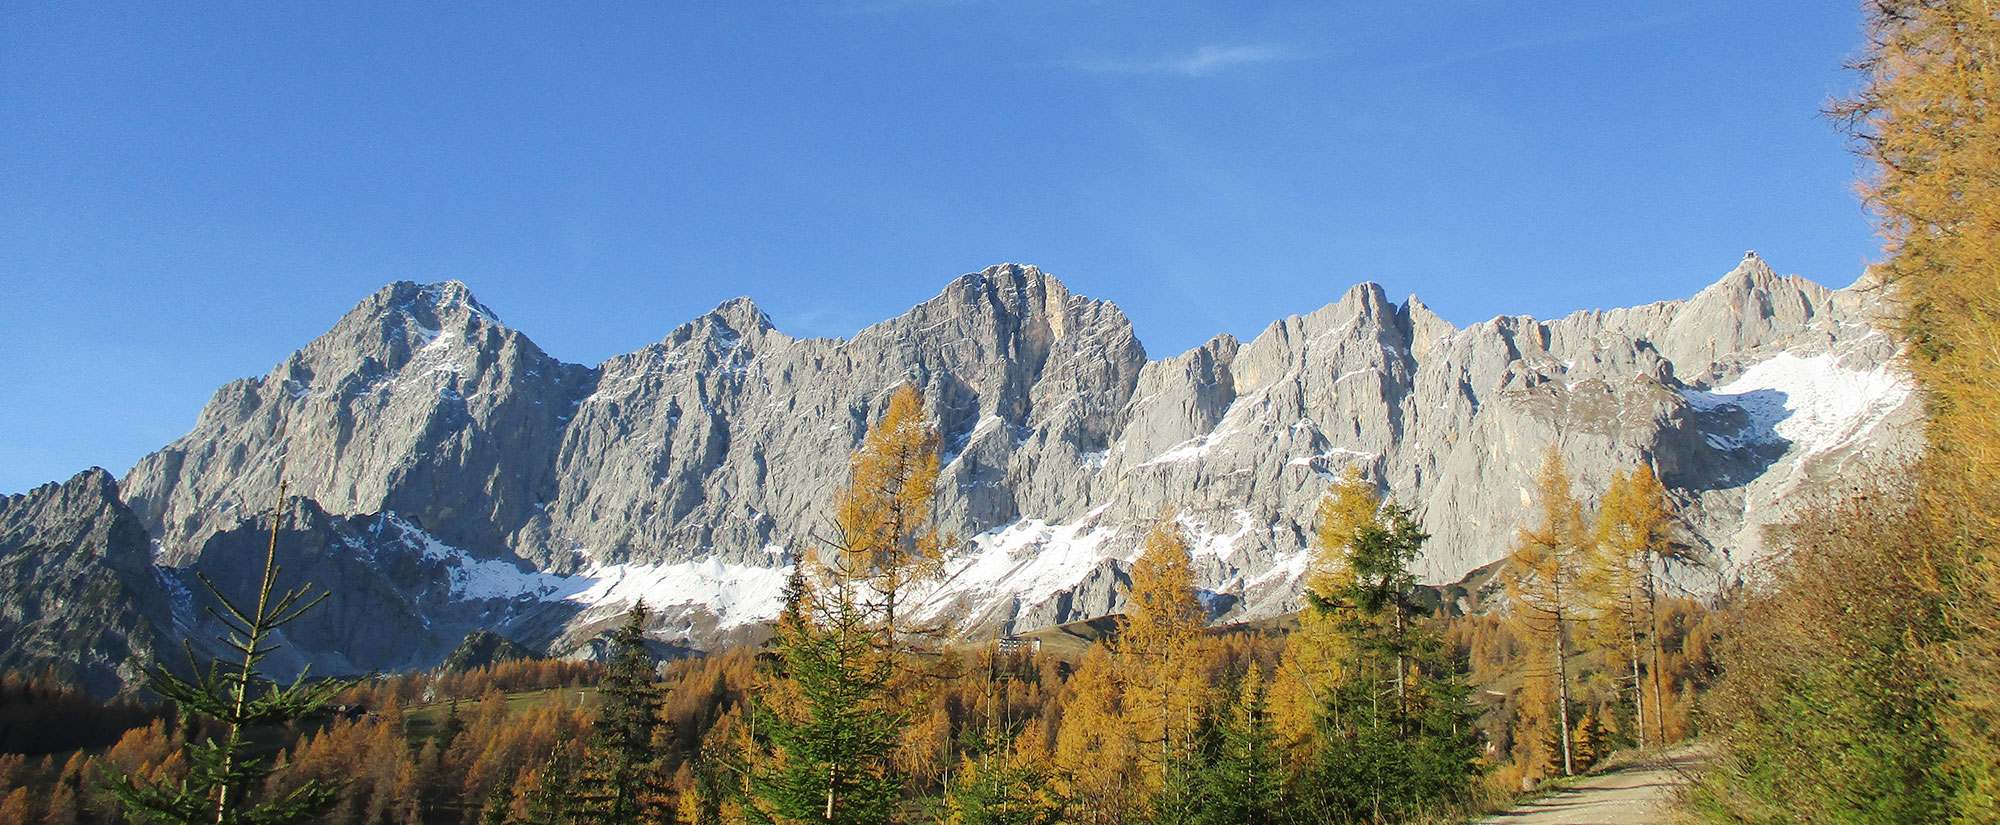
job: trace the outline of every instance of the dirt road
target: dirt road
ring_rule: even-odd
[[[1582,779],[1570,788],[1523,804],[1510,811],[1481,820],[1479,825],[1671,825],[1669,808],[1676,787],[1685,781],[1685,773],[1700,761],[1700,755],[1684,752],[1659,760],[1639,763]]]

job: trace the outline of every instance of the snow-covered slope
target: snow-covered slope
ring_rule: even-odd
[[[1858,366],[1843,366],[1842,357],[1831,351],[1803,357],[1790,351],[1782,351],[1745,369],[1740,376],[1713,390],[1681,390],[1693,410],[1711,414],[1734,406],[1744,414],[1744,426],[1734,434],[1710,433],[1705,436],[1717,449],[1735,449],[1754,444],[1796,445],[1805,457],[1860,445],[1910,400],[1911,386],[1892,366],[1863,358]]]

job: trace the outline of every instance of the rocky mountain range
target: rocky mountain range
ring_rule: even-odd
[[[1117,306],[1083,297],[1034,267],[1006,264],[955,279],[934,299],[846,339],[789,337],[747,299],[731,300],[641,350],[588,367],[555,360],[455,283],[388,285],[267,374],[222,386],[187,435],[143,459],[119,482],[99,470],[0,501],[0,615],[10,667],[79,659],[96,686],[123,684],[164,639],[210,637],[192,575],[203,572],[227,594],[252,585],[281,476],[290,483],[279,546],[288,581],[315,581],[334,595],[287,632],[287,664],[333,673],[434,666],[470,632],[483,629],[558,655],[581,651],[636,598],[657,608],[657,642],[692,650],[757,638],[776,611],[788,566],[813,543],[850,452],[900,384],[919,387],[946,443],[936,518],[961,540],[924,606],[970,636],[1006,634],[1119,611],[1126,564],[1159,518],[1176,518],[1194,543],[1201,584],[1220,621],[1292,611],[1311,558],[1312,511],[1331,480],[1351,466],[1419,513],[1432,537],[1420,567],[1427,581],[1448,582],[1507,553],[1545,449],[1558,448],[1591,498],[1612,473],[1647,462],[1670,488],[1704,562],[1687,580],[1722,581],[1759,552],[1761,531],[1803,486],[1892,462],[1916,444],[1917,400],[1892,365],[1895,342],[1875,327],[1880,291],[1866,281],[1840,291],[1774,272],[1753,254],[1693,299],[1542,320],[1512,315],[1457,329],[1412,297],[1399,305],[1370,283],[1311,313],[1277,321],[1247,343],[1224,334],[1189,352],[1151,361]]]

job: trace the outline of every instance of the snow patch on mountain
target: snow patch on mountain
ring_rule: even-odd
[[[1248,581],[1247,586],[1253,588],[1276,582],[1305,582],[1316,561],[1318,554],[1317,549],[1306,547],[1283,556],[1276,560],[1270,569]]]
[[[1111,561],[1127,567],[1143,549],[1143,542],[1119,541],[1121,529],[1098,524],[1109,505],[1100,505],[1073,522],[1053,524],[1043,519],[1025,518],[975,536],[945,564],[943,575],[918,596],[921,616],[933,619],[959,609],[962,616],[981,616],[1010,600],[1023,609],[1033,609],[1079,587]],[[1249,510],[1236,509],[1218,529],[1202,517],[1183,514],[1174,518],[1194,558],[1231,559],[1254,533],[1266,528]],[[1287,569],[1303,569],[1312,555],[1309,551],[1280,563]],[[1203,592],[1241,597],[1242,585]]]
[[[1190,556],[1194,558],[1209,557],[1225,560],[1235,553],[1237,543],[1259,527],[1257,521],[1248,510],[1238,508],[1231,513],[1236,530],[1226,533],[1210,530],[1202,520],[1184,513],[1175,519],[1182,526],[1183,536],[1190,540]]]
[[[1222,429],[1215,432],[1188,439],[1142,463],[1139,467],[1190,461],[1200,458],[1226,438],[1236,433],[1235,429]]]
[[[667,607],[697,605],[716,615],[720,627],[731,627],[774,620],[783,609],[783,595],[793,567],[759,567],[733,564],[711,558],[668,564],[630,564],[593,566],[581,574],[565,577],[571,590],[560,597],[568,601],[595,607],[630,605],[642,599],[651,607]]]
[[[1701,412],[1713,412],[1732,407],[1742,411],[1747,421],[1737,434],[1709,434],[1709,444],[1718,449],[1734,449],[1749,445],[1787,442],[1803,449],[1803,455],[1812,455],[1858,444],[1909,398],[1912,389],[1907,380],[1886,363],[1864,371],[1842,366],[1840,357],[1832,351],[1804,358],[1791,352],[1782,352],[1745,370],[1738,378],[1713,390],[1680,390],[1690,407]]]
[[[763,567],[726,563],[713,557],[676,563],[599,565],[593,561],[581,572],[569,575],[524,571],[509,561],[475,558],[464,550],[447,544],[392,512],[382,520],[395,526],[409,545],[425,558],[441,564],[447,569],[453,598],[466,601],[497,600],[565,601],[587,607],[623,607],[643,599],[650,607],[702,606],[717,617],[719,626],[730,627],[774,620],[783,607],[783,592],[792,566]]]
[[[973,537],[968,548],[947,561],[941,579],[920,597],[928,615],[944,610],[962,595],[980,603],[1011,596],[1024,605],[1036,605],[1082,582],[1104,559],[1104,546],[1119,534],[1116,528],[1097,528],[1094,523],[1104,508],[1100,507],[1075,522],[1055,525],[1040,519],[1022,519]]]
[[[1378,452],[1357,450],[1341,447],[1332,447],[1320,453],[1292,458],[1287,462],[1287,466],[1301,466],[1317,469],[1337,460],[1344,460],[1348,462],[1365,462],[1377,460],[1380,456]]]

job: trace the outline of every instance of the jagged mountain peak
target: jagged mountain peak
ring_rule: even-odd
[[[495,313],[476,299],[467,285],[455,279],[417,285],[415,303],[426,303],[436,312],[452,312],[461,311],[480,316],[485,320],[495,324],[502,323]]]
[[[1796,293],[1805,295],[1813,299],[1821,299],[1832,290],[1797,275],[1780,275],[1754,251],[1749,251],[1735,268],[1691,299],[1691,303],[1703,301],[1705,297],[1712,300],[1717,296],[1730,297],[1759,294]]]
[[[1344,323],[1347,318],[1358,317],[1374,323],[1392,323],[1401,313],[1401,308],[1388,298],[1385,290],[1380,284],[1370,281],[1354,285],[1336,302],[1314,314],[1327,313],[1330,309],[1332,317],[1340,319]]]
[[[147,524],[170,561],[186,560],[219,525],[267,507],[282,474],[293,482],[293,489],[340,513],[370,512],[437,495],[443,486],[481,501],[447,505],[426,524],[456,540],[494,548],[535,493],[524,483],[497,491],[464,489],[459,475],[471,467],[515,460],[537,440],[548,444],[590,371],[549,357],[525,335],[504,325],[458,280],[424,284],[398,280],[366,297],[325,332],[291,354],[264,376],[234,381],[220,388],[188,435],[140,460],[129,475],[125,499]],[[497,420],[524,427],[524,432],[497,439],[491,429]]]
[[[1211,359],[1220,358],[1225,361],[1232,359],[1243,343],[1231,333],[1219,333],[1203,343],[1174,356],[1168,357],[1169,361],[1200,357],[1206,357]]]
[[[64,482],[42,485],[25,494],[0,496],[0,667],[21,672],[51,672],[103,696],[140,680],[143,665],[160,662],[167,646],[163,634],[173,628],[170,598],[152,562],[146,530],[118,496],[118,486],[107,471],[93,467]]]
[[[668,349],[699,340],[725,347],[737,345],[745,336],[755,337],[777,332],[771,318],[748,297],[738,297],[724,301],[712,310],[677,327],[660,342],[637,353],[614,357],[606,362],[607,367],[615,363],[646,357],[655,350],[664,348]]]
[[[1400,311],[1396,304],[1389,300],[1381,286],[1373,282],[1361,282],[1352,286],[1336,300],[1308,313],[1292,315],[1273,321],[1245,346],[1251,347],[1274,346],[1288,346],[1293,339],[1306,340],[1356,321],[1375,324],[1395,324]]]
[[[505,326],[496,314],[478,301],[465,284],[455,280],[422,284],[409,281],[392,282],[359,302],[331,328],[292,354],[278,366],[277,377],[302,387],[356,373],[370,378],[404,368],[408,364],[435,356],[450,356],[453,348],[468,347],[475,350],[496,351],[511,343],[522,343],[540,357],[540,351],[520,333]]]
[[[983,325],[1000,324],[1036,329],[1045,328],[1054,339],[1061,339],[1079,326],[1102,326],[1129,329],[1129,320],[1114,303],[1074,294],[1062,280],[1032,265],[1002,263],[953,279],[938,296],[917,306],[903,316],[869,327],[862,335],[878,328],[903,332],[906,322],[915,321],[925,330],[952,317]]]
[[[1068,294],[1067,286],[1054,276],[1043,271],[1034,265],[1005,262],[987,267],[977,273],[968,273],[957,278],[944,291],[948,295],[957,290],[990,290],[997,293],[1023,295],[1035,292],[1046,293],[1052,289],[1064,295]]]
[[[106,469],[93,466],[77,473],[68,480],[47,482],[32,489],[26,493],[0,496],[0,501],[26,500],[37,497],[70,497],[79,496],[104,499],[117,499],[117,486],[115,477]]]
[[[401,317],[436,326],[429,322],[452,322],[470,320],[497,326],[504,326],[497,314],[476,299],[469,287],[461,281],[453,280],[425,283],[402,280],[386,285],[355,306],[344,319],[387,319]]]
[[[1344,305],[1349,304],[1392,308],[1396,305],[1387,298],[1386,291],[1379,283],[1372,281],[1362,281],[1351,286],[1336,303]]]
[[[769,330],[775,328],[770,318],[750,297],[743,296],[725,300],[708,314],[719,317],[729,322],[733,328],[743,329],[750,328]]]
[[[1420,360],[1427,360],[1458,331],[1454,325],[1437,314],[1412,293],[1402,307],[1402,314],[1410,332],[1412,354]]]
[[[1011,263],[1003,263],[987,267],[981,271],[964,274],[946,284],[936,297],[919,305],[918,309],[934,305],[945,307],[961,307],[967,310],[1008,310],[1025,307],[1032,302],[1041,302],[1052,290],[1066,297],[1068,293],[1067,287],[1059,280],[1034,266]]]

